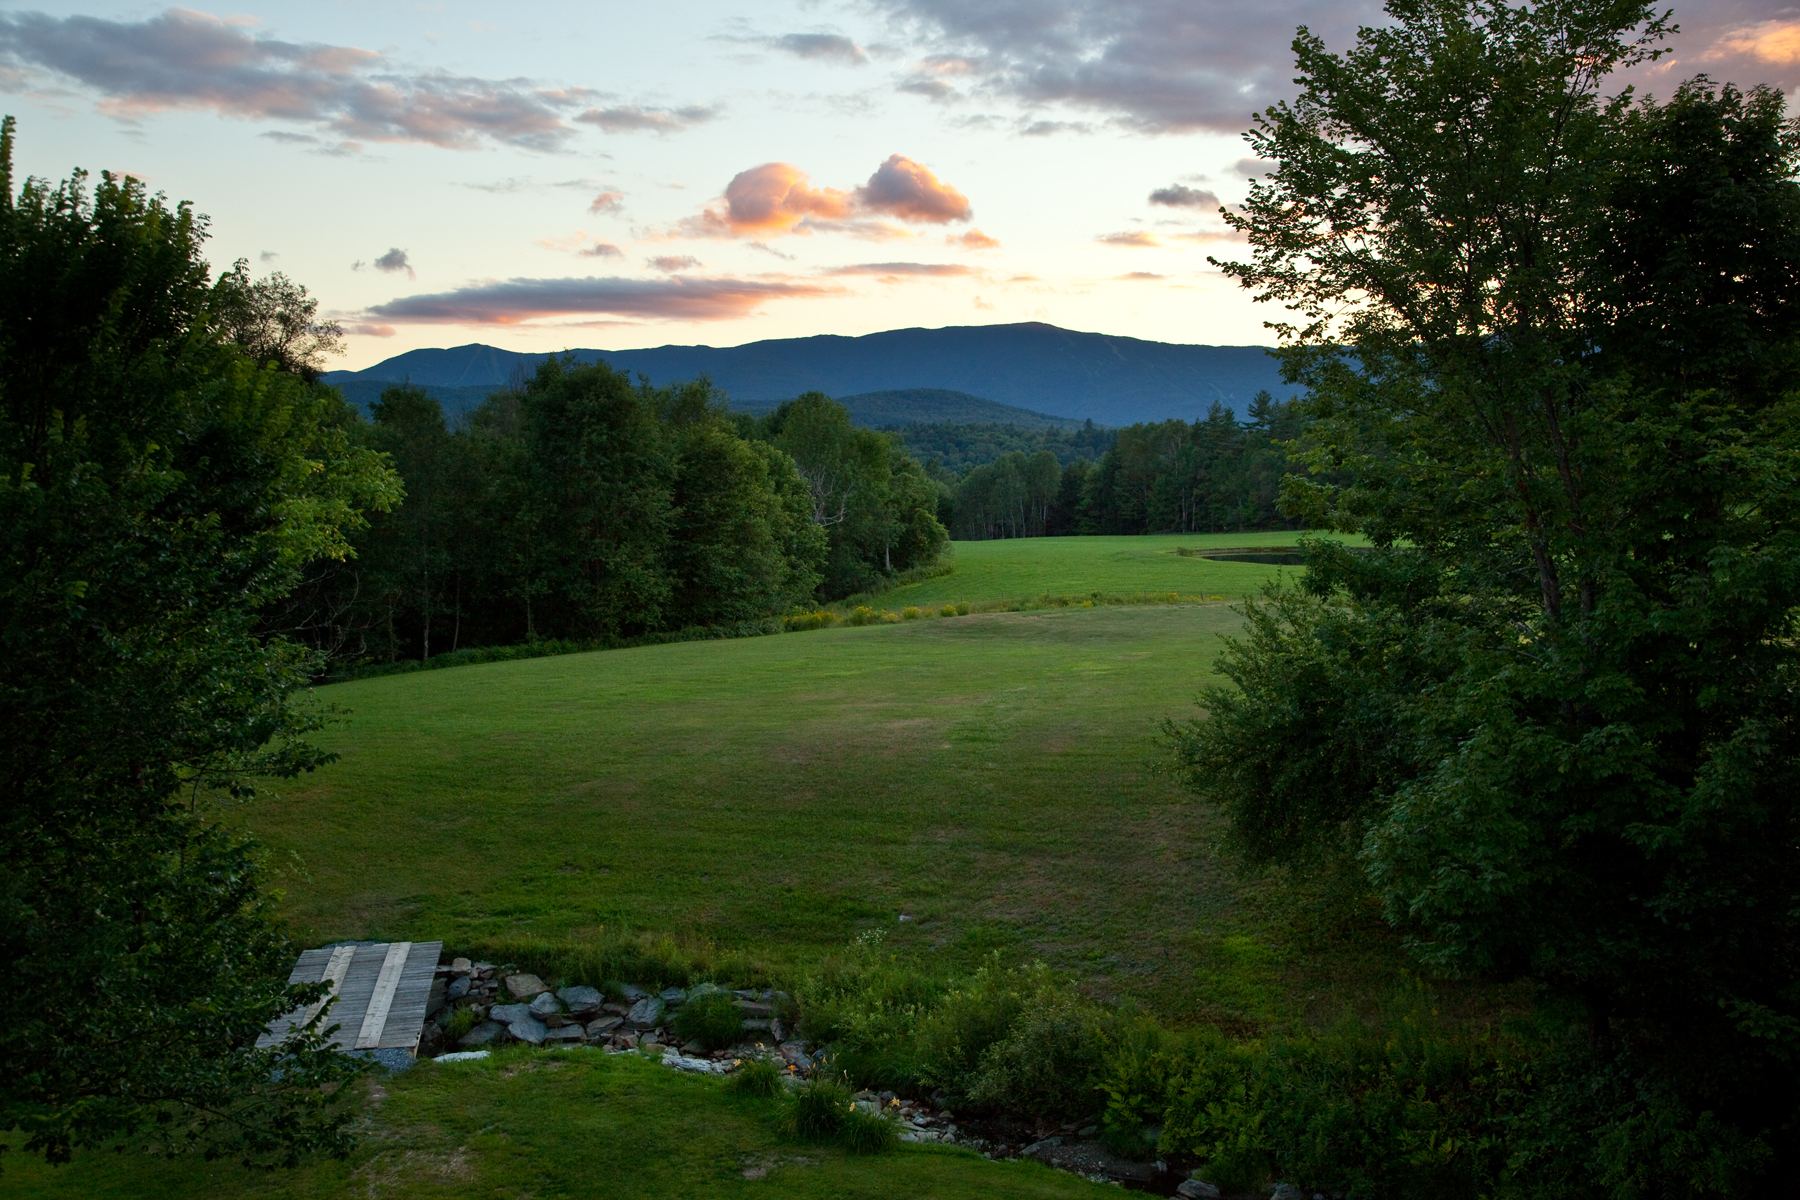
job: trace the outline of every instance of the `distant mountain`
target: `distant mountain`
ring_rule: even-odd
[[[1114,426],[1178,417],[1192,420],[1217,400],[1240,414],[1259,388],[1285,396],[1274,361],[1262,347],[1170,344],[1125,337],[1072,331],[1041,323],[895,330],[858,337],[824,336],[760,341],[736,347],[670,346],[635,351],[573,350],[578,361],[604,360],[617,369],[647,376],[658,385],[705,375],[729,395],[733,407],[752,411],[816,388],[835,397],[928,390],[952,391],[1030,412]],[[409,380],[436,389],[493,388],[530,374],[547,355],[511,352],[478,343],[454,348],[413,350],[359,372],[331,372],[325,379],[344,386]]]

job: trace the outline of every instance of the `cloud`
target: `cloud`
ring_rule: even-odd
[[[930,170],[915,161],[894,153],[876,171],[865,185],[857,190],[857,198],[865,209],[882,212],[908,221],[938,223],[969,220],[973,212],[968,198],[953,188],[940,182]]]
[[[1167,275],[1144,271],[1133,271],[1113,277],[1117,281],[1157,281],[1167,279]]]
[[[887,262],[850,265],[829,270],[826,274],[832,276],[862,275],[894,278],[906,276],[921,277],[940,277],[963,276],[974,274],[973,268],[960,264],[932,264],[909,262]]]
[[[1096,240],[1102,244],[1121,247],[1146,248],[1160,245],[1158,239],[1152,234],[1146,231],[1129,231],[1112,233],[1099,236]]]
[[[1335,47],[1347,44],[1358,26],[1380,23],[1383,9],[1375,0],[1276,0],[1251,6],[1226,0],[1110,0],[1105,4],[1055,0],[1026,5],[1014,0],[876,0],[876,4],[935,51],[925,64],[956,63],[985,92],[1031,106],[1057,104],[1103,113],[1126,126],[1149,134],[1210,129],[1238,133],[1249,126],[1251,113],[1293,93],[1291,42],[1297,25],[1305,24]]]
[[[443,324],[510,325],[543,318],[598,314],[668,320],[722,320],[746,316],[767,303],[780,299],[814,298],[838,293],[839,289],[791,279],[677,278],[647,280],[617,277],[590,277],[558,279],[516,279],[488,282],[441,293],[399,298],[369,310],[371,316],[403,324]]]
[[[390,248],[387,252],[375,259],[372,265],[376,270],[386,273],[396,273],[404,270],[410,278],[417,278],[406,251],[398,248]]]
[[[1236,161],[1233,168],[1236,173],[1248,179],[1255,179],[1270,174],[1280,166],[1276,161],[1257,158],[1243,158]]]
[[[895,89],[900,92],[920,95],[933,100],[942,100],[959,94],[953,85],[941,79],[914,79],[901,82]]]
[[[535,240],[538,244],[555,251],[597,258],[623,258],[623,251],[618,245],[596,238],[583,230],[571,236],[541,238]]]
[[[625,194],[617,191],[602,191],[591,201],[588,210],[591,214],[617,214],[622,212],[622,201]]]
[[[647,264],[656,270],[668,273],[672,273],[693,268],[702,265],[699,259],[692,256],[685,255],[656,256],[647,260]]]
[[[394,326],[386,324],[364,323],[358,323],[350,326],[347,331],[350,335],[386,338],[396,336],[397,331]]]
[[[828,34],[788,34],[770,40],[769,44],[777,49],[804,59],[820,60],[847,65],[864,65],[868,60],[864,50],[848,37]]]
[[[259,260],[264,263],[272,262],[279,257],[278,252],[268,251],[260,251]]]
[[[1209,190],[1192,188],[1181,184],[1175,184],[1151,191],[1147,203],[1172,207],[1188,207],[1217,209],[1221,204],[1216,194]]]
[[[1716,61],[1735,56],[1743,56],[1776,66],[1800,66],[1800,22],[1788,20],[1768,20],[1755,25],[1730,31],[1718,38],[1709,49],[1700,56],[1702,61]]]
[[[580,122],[594,125],[608,133],[650,132],[663,133],[677,132],[715,119],[723,111],[717,106],[687,106],[675,109],[649,108],[633,105],[622,105],[603,108],[590,108],[574,119]]]
[[[738,173],[725,188],[722,205],[715,204],[676,225],[674,236],[763,238],[788,234],[807,235],[818,231],[843,232],[879,240],[913,236],[904,229],[880,218],[889,217],[913,224],[937,224],[968,220],[973,214],[968,197],[941,181],[923,164],[894,153],[861,185],[851,190],[814,186],[806,172],[790,162],[765,163]]]
[[[128,22],[84,16],[54,17],[41,13],[0,14],[0,60],[74,79],[101,95],[100,109],[127,122],[170,109],[210,110],[223,116],[311,125],[342,137],[377,142],[413,142],[460,150],[493,142],[536,150],[555,149],[574,132],[558,112],[567,102],[522,80],[493,80],[435,72],[403,72],[379,53],[354,47],[289,42],[257,36],[235,24],[202,13],[173,9],[144,21]]]
[[[970,250],[991,250],[1000,248],[1000,242],[978,229],[972,228],[960,234],[946,235],[946,243]]]

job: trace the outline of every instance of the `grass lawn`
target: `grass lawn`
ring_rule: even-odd
[[[881,594],[878,604],[887,609],[961,601],[978,602],[1052,595],[1077,596],[1092,592],[1117,595],[1151,592],[1176,592],[1183,596],[1221,596],[1234,601],[1257,591],[1269,578],[1297,576],[1298,569],[1251,563],[1221,562],[1179,555],[1176,550],[1295,546],[1299,534],[1287,532],[1268,533],[1040,538],[958,542],[953,545],[955,572]]]
[[[1137,997],[1170,1019],[1265,1020],[1333,998],[1344,982],[1330,964],[1270,947],[1258,887],[1233,883],[1209,850],[1214,820],[1167,776],[1159,723],[1187,713],[1236,614],[1224,604],[1004,613],[564,656],[361,680],[320,689],[321,698],[351,711],[324,739],[342,760],[246,809],[242,819],[290,865],[285,908],[303,938],[441,938],[451,944],[586,943],[645,929],[752,957],[777,973],[811,961],[869,927],[887,929],[890,946],[960,968],[990,951],[1043,960],[1088,979],[1100,993]]]
[[[719,1080],[684,1076],[634,1055],[608,1056],[592,1051],[511,1050],[481,1062],[422,1066],[383,1081],[373,1094],[360,1147],[348,1162],[319,1162],[292,1172],[249,1172],[228,1163],[168,1162],[108,1153],[84,1153],[66,1167],[52,1168],[20,1155],[6,1154],[0,1192],[12,1200],[349,1200],[423,1200],[475,1196],[520,1200],[560,1197],[692,1197],[782,1200],[1008,1198],[1027,1200],[1097,1197],[1118,1192],[1030,1162],[993,1163],[969,1151],[943,1147],[908,1147],[880,1156],[855,1157],[836,1148],[786,1141],[772,1129],[773,1102],[733,1096]]]

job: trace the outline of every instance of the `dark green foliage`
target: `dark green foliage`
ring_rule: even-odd
[[[676,1010],[672,1021],[676,1034],[685,1042],[699,1042],[705,1049],[713,1050],[728,1046],[740,1039],[743,1015],[736,1005],[734,997],[728,993],[710,993],[686,1003]]]
[[[704,381],[654,390],[600,364],[581,365],[550,358],[520,390],[495,392],[456,433],[447,429],[439,405],[423,388],[391,385],[371,407],[373,423],[355,429],[365,443],[388,454],[407,483],[409,501],[359,538],[355,563],[318,567],[304,621],[315,641],[344,660],[429,659],[462,647],[560,639],[611,645],[684,629],[729,629],[769,618],[813,599],[828,542],[792,460],[774,446],[738,438],[717,397]]]
[[[1116,430],[1095,427],[1091,420],[1076,429],[1038,428],[1017,424],[946,423],[910,424],[890,429],[902,438],[906,447],[934,478],[956,478],[975,468],[1015,453],[1030,458],[1047,449],[1062,467],[1076,461],[1097,459],[1115,444]]]
[[[758,418],[739,417],[739,427],[747,437],[768,442],[792,457],[808,490],[812,522],[830,538],[819,596],[831,600],[864,591],[902,572],[935,562],[948,538],[937,518],[937,489],[895,436],[854,427],[846,409],[819,392],[809,392]]]
[[[1095,462],[1068,451],[1077,439],[1058,446],[1042,435],[1043,448],[1028,453],[1025,446],[971,467],[952,483],[943,473],[947,522],[958,539],[1079,534],[1136,534],[1156,532],[1212,532],[1295,527],[1276,508],[1281,481],[1289,471],[1289,449],[1305,432],[1298,402],[1280,403],[1263,391],[1251,402],[1246,423],[1239,423],[1224,406],[1214,403],[1205,417],[1191,424],[1178,420],[1106,431],[1108,444]],[[1078,443],[1086,451],[1097,438]]]
[[[802,1083],[784,1098],[779,1119],[780,1129],[788,1136],[805,1140],[827,1140],[837,1136],[844,1127],[847,1115],[854,1111],[854,1093],[848,1082],[838,1075],[819,1075]]]
[[[30,178],[13,194],[10,117],[0,135],[0,710],[8,715],[0,762],[0,951],[14,975],[16,1013],[0,1030],[0,1125],[25,1130],[29,1149],[63,1161],[73,1149],[146,1137],[163,1153],[194,1149],[273,1164],[349,1144],[332,1094],[361,1067],[323,1044],[317,1027],[263,1052],[252,1044],[269,1019],[319,990],[285,987],[292,951],[261,888],[269,874],[258,849],[221,820],[221,806],[251,799],[258,776],[292,777],[329,759],[304,740],[319,722],[297,697],[312,663],[292,642],[259,636],[258,623],[295,583],[303,562],[343,555],[366,507],[393,502],[399,490],[374,454],[352,448],[342,429],[340,401],[299,378],[304,349],[277,370],[244,357],[241,272],[212,287],[200,252],[205,220],[110,174],[90,192],[81,173],[58,187]]]
[[[1376,892],[1422,962],[1446,971],[1532,978],[1577,1007],[1588,1025],[1533,1093],[1539,1140],[1519,1140],[1543,1188],[1597,1184],[1619,1197],[1742,1193],[1799,1169],[1800,1123],[1790,1066],[1800,1049],[1800,641],[1800,186],[1800,146],[1778,93],[1689,82],[1663,104],[1600,96],[1607,71],[1639,61],[1662,28],[1640,4],[1582,3],[1531,8],[1407,2],[1341,58],[1301,35],[1302,99],[1272,111],[1251,139],[1259,155],[1282,163],[1241,212],[1256,258],[1226,269],[1311,320],[1287,370],[1308,388],[1310,465],[1330,478],[1288,481],[1288,512],[1374,541],[1368,556],[1314,552],[1302,597],[1273,597],[1228,659],[1242,694],[1207,698],[1217,717],[1187,731],[1183,752],[1194,788],[1233,814],[1238,845],[1268,861],[1354,847]]]
[[[783,1079],[789,1070],[779,1060],[769,1057],[754,1057],[740,1061],[727,1079],[727,1087],[736,1093],[763,1098],[771,1098],[781,1095],[783,1090]]]
[[[1100,1012],[1063,989],[1042,988],[1028,998],[1004,1037],[992,1043],[981,1053],[978,1071],[968,1093],[969,1101],[978,1107],[1024,1114],[1049,1125],[1070,1121],[1091,1114],[1097,1108],[1096,1077],[1101,1067],[1109,1029]]]

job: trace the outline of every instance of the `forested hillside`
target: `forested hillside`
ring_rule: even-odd
[[[1214,404],[1204,419],[1141,424],[1116,431],[1084,430],[1072,435],[1018,431],[925,431],[915,443],[913,430],[903,431],[910,449],[924,445],[951,446],[974,458],[982,448],[1011,443],[1017,446],[952,478],[935,455],[927,463],[940,483],[940,519],[957,539],[1084,534],[1139,534],[1155,532],[1222,532],[1296,527],[1276,509],[1281,479],[1290,470],[1286,445],[1303,435],[1303,415],[1298,401],[1277,402],[1264,391],[1250,403],[1247,421],[1239,422],[1223,405]],[[1103,446],[1095,461],[1081,452]]]

